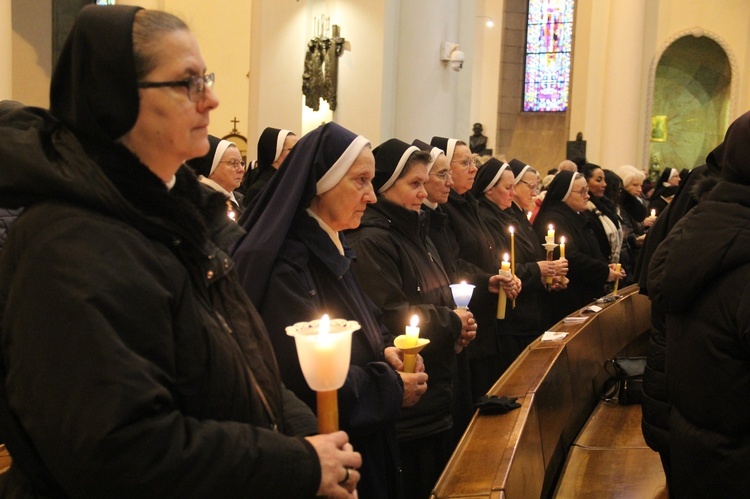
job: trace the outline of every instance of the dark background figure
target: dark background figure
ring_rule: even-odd
[[[488,138],[483,134],[483,126],[480,122],[473,125],[473,133],[470,137],[469,143],[469,147],[472,154],[477,154],[481,156],[486,155],[492,155],[492,151],[487,149],[487,142]]]
[[[729,125],[724,141],[720,178],[705,200],[701,201],[675,225],[653,254],[648,271],[648,292],[653,304],[666,314],[666,340],[665,361],[669,416],[670,497],[746,497],[750,486],[747,464],[750,459],[750,398],[746,397],[750,390],[750,310],[748,306],[750,274],[750,175],[750,113],[746,113]]]
[[[666,335],[666,312],[660,304],[652,301],[651,312],[651,326],[649,338],[649,346],[643,384],[642,419],[642,431],[647,444],[655,451],[659,452],[669,487],[671,483],[669,440],[669,416],[671,406],[668,399],[665,369]],[[656,220],[647,233],[637,264],[636,271],[640,293],[648,296],[648,266],[653,254],[677,222],[702,200],[706,199],[720,177],[723,151],[723,144],[719,144],[707,157],[705,164],[693,169],[679,187],[673,201]]]

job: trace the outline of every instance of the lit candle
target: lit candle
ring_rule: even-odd
[[[651,217],[655,217],[656,215],[656,211],[655,209],[651,209],[650,214]]]
[[[614,289],[612,295],[617,295],[619,283],[619,276],[615,281]],[[621,265],[622,264],[618,263],[615,266],[615,272],[619,274],[621,271]]]
[[[547,244],[554,244],[555,231],[554,228],[553,224],[549,224],[547,234],[546,240]]]
[[[317,392],[318,433],[329,433],[338,431],[338,411],[337,390],[344,384],[349,367],[351,352],[351,333],[360,328],[358,322],[339,319],[332,321],[325,315],[318,321],[296,323],[286,328],[287,334],[294,337],[302,373],[311,389]]]
[[[497,309],[496,318],[501,320],[505,318],[506,312],[507,296],[504,288],[500,286]],[[510,271],[511,265],[508,261],[508,254],[506,253],[503,258],[499,272],[500,276],[508,277],[512,275]]]
[[[410,325],[407,325],[405,329],[407,340],[407,346],[410,347],[416,346],[418,342],[420,329],[418,326],[419,322],[419,318],[417,315],[413,315],[410,321]]]
[[[461,281],[461,284],[454,284],[450,285],[454,300],[458,308],[467,309],[473,293],[474,285],[467,284],[466,281]]]
[[[561,236],[560,251],[560,259],[564,259],[565,257],[565,237],[563,236]]]

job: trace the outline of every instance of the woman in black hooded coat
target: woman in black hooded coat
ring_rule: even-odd
[[[747,395],[750,391],[750,310],[748,306],[750,274],[750,159],[750,113],[746,113],[730,125],[725,137],[720,179],[709,195],[678,222],[653,254],[648,274],[648,291],[654,305],[666,313],[666,375],[668,400],[671,404],[669,415],[670,493],[678,497],[746,497],[750,486],[747,464],[750,458],[750,399]]]

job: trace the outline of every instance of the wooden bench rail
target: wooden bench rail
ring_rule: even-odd
[[[506,498],[511,499],[549,496],[561,471],[569,448],[595,408],[606,376],[603,367],[605,360],[622,353],[632,355],[626,348],[647,332],[650,325],[650,303],[647,297],[638,294],[636,285],[621,290],[622,299],[606,305],[583,324],[569,325],[560,322],[550,330],[569,332],[565,340],[550,342],[534,341],[518,358],[490,390],[489,394],[519,397],[520,408],[503,415],[475,415],[433,491],[433,498]]]

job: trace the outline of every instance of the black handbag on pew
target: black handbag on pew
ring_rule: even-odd
[[[602,398],[608,401],[617,400],[620,405],[641,404],[643,392],[642,389],[643,379],[646,363],[646,357],[621,357],[607,360],[604,367],[606,371],[610,376],[605,383]]]

